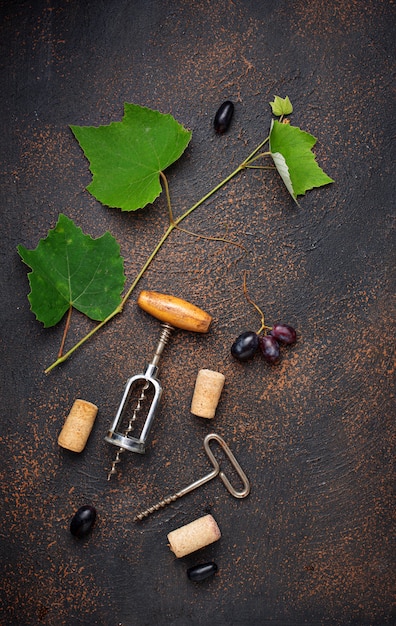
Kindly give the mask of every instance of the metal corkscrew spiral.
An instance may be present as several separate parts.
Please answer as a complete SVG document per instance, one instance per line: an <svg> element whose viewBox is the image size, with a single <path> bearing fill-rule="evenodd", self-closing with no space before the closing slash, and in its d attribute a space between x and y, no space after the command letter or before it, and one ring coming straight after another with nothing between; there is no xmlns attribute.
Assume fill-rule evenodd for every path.
<svg viewBox="0 0 396 626"><path fill-rule="evenodd" d="M142 403L146 397L145 392L149 388L149 384L147 381L145 385L144 385L137 403L124 434L125 437L128 437L133 428L135 422L138 414L141 409ZM113 475L117 474L116 465L121 461L120 456L126 449L122 447L119 447L112 465L107 477L108 482Z"/></svg>
<svg viewBox="0 0 396 626"><path fill-rule="evenodd" d="M145 372L131 377L127 382L122 400L120 404L114 421L105 439L108 442L118 446L118 450L107 477L108 480L117 473L116 465L120 462L120 455L126 450L128 450L142 454L145 453L145 449L147 437L151 428L152 422L158 409L159 403L162 393L162 388L156 376L158 368L158 363L161 355L170 338L173 328L171 325L164 323L162 326L161 334L152 361L146 368ZM148 409L146 421L138 438L132 437L131 434L138 416L142 408L142 404L146 398L146 392L151 386L154 392L154 396ZM144 383L135 407L126 427L122 435L117 429L121 427L124 415L130 402L133 389L142 382Z"/></svg>

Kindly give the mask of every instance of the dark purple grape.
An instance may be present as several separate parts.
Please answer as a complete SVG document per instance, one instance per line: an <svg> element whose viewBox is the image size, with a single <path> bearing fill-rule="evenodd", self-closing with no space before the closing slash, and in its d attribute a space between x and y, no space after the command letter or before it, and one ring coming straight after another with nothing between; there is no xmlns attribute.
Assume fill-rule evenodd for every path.
<svg viewBox="0 0 396 626"><path fill-rule="evenodd" d="M272 328L270 333L278 342L290 345L296 342L296 332L294 328L290 325L277 323Z"/></svg>
<svg viewBox="0 0 396 626"><path fill-rule="evenodd" d="M277 364L280 358L280 348L279 344L275 338L271 335L262 335L259 339L259 343L262 354L265 360L269 363L274 365Z"/></svg>
<svg viewBox="0 0 396 626"><path fill-rule="evenodd" d="M214 122L214 128L217 134L221 134L225 133L228 129L230 125L233 116L234 110L234 104L230 101L225 101L219 108L215 115Z"/></svg>
<svg viewBox="0 0 396 626"><path fill-rule="evenodd" d="M201 564L189 568L187 571L187 575L190 580L194 582L199 582L209 577L214 575L218 570L216 563L212 562Z"/></svg>
<svg viewBox="0 0 396 626"><path fill-rule="evenodd" d="M258 348L259 344L259 339L257 333L253 331L246 331L238 336L232 345L231 350L232 356L241 361L245 361L253 357Z"/></svg>
<svg viewBox="0 0 396 626"><path fill-rule="evenodd" d="M90 505L84 505L77 510L71 521L70 528L70 533L79 538L83 537L89 533L95 522L96 518L96 511L94 507Z"/></svg>

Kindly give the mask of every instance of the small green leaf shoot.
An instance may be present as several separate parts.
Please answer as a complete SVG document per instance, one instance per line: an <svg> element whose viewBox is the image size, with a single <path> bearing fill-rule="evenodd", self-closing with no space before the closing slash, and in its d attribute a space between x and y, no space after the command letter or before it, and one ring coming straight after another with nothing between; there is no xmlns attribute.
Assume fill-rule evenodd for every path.
<svg viewBox="0 0 396 626"><path fill-rule="evenodd" d="M279 116L289 115L293 112L293 107L291 101L287 95L284 99L278 96L274 96L274 101L270 103L271 108L274 115Z"/></svg>

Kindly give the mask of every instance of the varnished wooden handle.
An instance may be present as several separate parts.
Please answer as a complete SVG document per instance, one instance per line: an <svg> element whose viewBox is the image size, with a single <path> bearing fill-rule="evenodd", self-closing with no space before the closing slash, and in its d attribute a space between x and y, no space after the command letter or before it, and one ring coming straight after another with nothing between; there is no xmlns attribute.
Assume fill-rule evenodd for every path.
<svg viewBox="0 0 396 626"><path fill-rule="evenodd" d="M210 315L198 307L180 298L152 291L142 291L139 295L137 302L142 309L156 318L177 328L197 332L204 333L208 332L212 319Z"/></svg>

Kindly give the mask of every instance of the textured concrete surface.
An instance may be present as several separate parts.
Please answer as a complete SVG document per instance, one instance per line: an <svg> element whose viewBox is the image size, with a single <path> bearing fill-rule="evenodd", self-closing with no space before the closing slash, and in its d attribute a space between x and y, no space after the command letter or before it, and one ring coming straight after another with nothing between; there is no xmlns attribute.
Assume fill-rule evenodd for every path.
<svg viewBox="0 0 396 626"><path fill-rule="evenodd" d="M2 408L1 425L1 624L5 626L139 626L166 625L381 626L395 623L392 500L394 440L394 255L392 154L394 130L394 3L377 0L291 1L89 0L1 1L1 222L2 240L1 305ZM174 232L138 287L171 293L199 305L215 317L208 336L176 331L161 360L160 376L165 391L145 457L124 453L117 478L105 479L116 449L103 441L129 376L142 370L151 357L159 335L159 323L137 308L135 292L123 312L64 364L45 376L44 370L56 357L64 325L45 330L29 309L27 271L16 252L17 243L32 249L64 213L95 238L109 229L120 244L129 285L168 224L165 195L144 210L129 215L102 206L85 189L91 179L88 165L68 125L106 124L122 119L123 102L132 102L170 113L194 134L185 155L167 171L175 216L194 204L252 151L268 132L273 95L289 96L294 105L292 122L319 138L315 150L319 163L336 183L307 193L297 208L273 172L246 171L195 212L182 225L195 233L231 239L245 248ZM248 475L253 489L245 501L232 498L217 479L139 524L132 522L135 513L210 471L202 446L204 435L213 430L224 437ZM281 320L298 328L298 344L284 352L281 364L272 369L258 357L243 365L232 360L229 347L240 332L258 327L261 320L242 294L244 271L250 295L264 311L268 324ZM222 531L221 541L178 561L167 547L166 533L211 511ZM58 447L57 436L76 397L98 404L99 414L84 453L74 455ZM189 408L197 371L203 367L221 371L227 379L214 421L209 422L190 415ZM83 504L94 504L99 520L88 538L79 542L68 532L73 513ZM225 98L235 101L235 115L229 133L218 138L212 131L213 115ZM185 576L188 566L214 559L220 569L214 578L195 585ZM75 312L67 342L69 348L92 328L91 322Z"/></svg>

